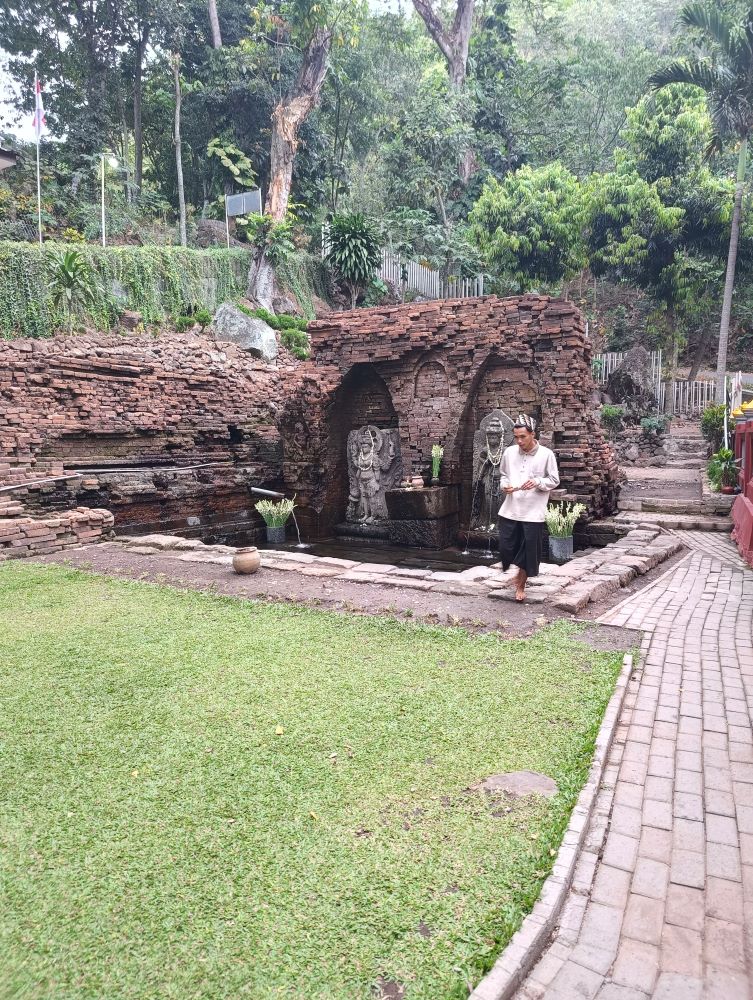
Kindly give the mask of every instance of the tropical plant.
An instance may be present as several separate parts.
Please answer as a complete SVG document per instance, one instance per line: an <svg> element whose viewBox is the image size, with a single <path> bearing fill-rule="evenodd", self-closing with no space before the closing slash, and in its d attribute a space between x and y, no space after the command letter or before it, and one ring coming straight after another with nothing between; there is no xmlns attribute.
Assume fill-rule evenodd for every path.
<svg viewBox="0 0 753 1000"><path fill-rule="evenodd" d="M282 499L278 501L261 500L256 503L255 507L264 520L266 525L270 527L283 527L287 522L293 512L295 505L295 501L290 499Z"/></svg>
<svg viewBox="0 0 753 1000"><path fill-rule="evenodd" d="M98 282L96 274L83 254L75 249L68 249L57 253L53 257L49 277L48 289L53 307L65 317L68 333L73 329L74 316L83 314L93 306L97 298Z"/></svg>
<svg viewBox="0 0 753 1000"><path fill-rule="evenodd" d="M737 461L732 450L728 448L720 448L712 457L708 464L707 471L709 480L713 487L717 489L721 487L735 487L737 480L738 470Z"/></svg>
<svg viewBox="0 0 753 1000"><path fill-rule="evenodd" d="M334 216L329 229L327 261L348 289L351 297L351 308L355 309L359 292L370 283L379 264L381 252L379 237L373 224L362 213L352 213Z"/></svg>
<svg viewBox="0 0 753 1000"><path fill-rule="evenodd" d="M575 524L579 518L587 509L585 504L579 503L569 504L563 503L547 507L545 514L545 519L549 535L556 538L567 538L572 536Z"/></svg>
<svg viewBox="0 0 753 1000"><path fill-rule="evenodd" d="M724 439L724 429L726 417L726 408L724 404L718 404L706 408L703 413L701 419L701 432L704 438L710 443L713 450L716 451L721 447Z"/></svg>
<svg viewBox="0 0 753 1000"><path fill-rule="evenodd" d="M652 75L649 83L655 90L676 83L695 85L707 94L712 130L706 154L720 153L728 143L739 144L736 180L719 335L716 380L717 402L724 402L729 327L740 231L749 139L753 129L753 7L749 8L740 21L735 21L715 4L697 2L686 5L680 15L681 23L701 36L709 51L707 56L675 60Z"/></svg>

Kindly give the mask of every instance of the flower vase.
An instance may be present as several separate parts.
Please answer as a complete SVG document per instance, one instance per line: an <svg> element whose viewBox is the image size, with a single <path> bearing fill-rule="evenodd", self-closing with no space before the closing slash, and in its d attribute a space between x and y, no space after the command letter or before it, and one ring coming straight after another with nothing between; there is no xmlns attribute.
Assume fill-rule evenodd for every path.
<svg viewBox="0 0 753 1000"><path fill-rule="evenodd" d="M561 565L573 558L573 536L561 537L549 536L549 549L550 559L555 563Z"/></svg>
<svg viewBox="0 0 753 1000"><path fill-rule="evenodd" d="M266 525L266 532L267 542L272 545L279 544L284 544L286 537L286 529L284 525L279 525L275 526L271 525Z"/></svg>

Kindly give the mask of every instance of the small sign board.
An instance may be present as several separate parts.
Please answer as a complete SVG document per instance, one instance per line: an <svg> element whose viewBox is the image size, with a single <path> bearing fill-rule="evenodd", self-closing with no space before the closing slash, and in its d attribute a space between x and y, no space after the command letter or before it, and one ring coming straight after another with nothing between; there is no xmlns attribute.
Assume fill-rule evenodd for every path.
<svg viewBox="0 0 753 1000"><path fill-rule="evenodd" d="M260 189L254 189L237 195L226 195L226 213L229 217L233 217L251 214L262 214L261 192Z"/></svg>

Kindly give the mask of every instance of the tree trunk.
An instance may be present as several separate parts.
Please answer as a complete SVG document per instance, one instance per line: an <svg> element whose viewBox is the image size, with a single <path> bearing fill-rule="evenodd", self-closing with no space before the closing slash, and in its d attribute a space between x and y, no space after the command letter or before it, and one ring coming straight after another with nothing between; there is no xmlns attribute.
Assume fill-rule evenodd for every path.
<svg viewBox="0 0 753 1000"><path fill-rule="evenodd" d="M463 90L466 81L468 54L473 22L474 6L475 0L458 0L452 27L450 31L445 30L443 23L433 8L429 0L413 0L414 7L424 23L429 33L446 59L451 89L458 91ZM458 167L459 178L465 187L475 171L476 162L473 150L467 149Z"/></svg>
<svg viewBox="0 0 753 1000"><path fill-rule="evenodd" d="M704 332L701 334L691 366L688 377L688 381L692 382L696 380L704 359L707 347L711 338L712 330L711 325L705 327Z"/></svg>
<svg viewBox="0 0 753 1000"><path fill-rule="evenodd" d="M739 236L747 159L747 150L748 140L746 136L742 141L739 154L737 178L726 273L719 337L716 377L716 400L718 404L724 404L726 400L726 371L729 330Z"/></svg>
<svg viewBox="0 0 753 1000"><path fill-rule="evenodd" d="M218 17L216 0L208 0L208 13L212 38L212 48L217 49L222 47L222 40L220 26Z"/></svg>
<svg viewBox="0 0 753 1000"><path fill-rule="evenodd" d="M271 217L273 224L279 224L286 216L292 182L292 175L300 128L318 102L327 70L327 62L332 40L332 30L317 27L304 51L301 65L291 91L276 106L272 115L270 182L265 203L265 214ZM274 283L273 268L266 256L262 255L252 265L249 275L249 296L271 312Z"/></svg>
<svg viewBox="0 0 753 1000"><path fill-rule="evenodd" d="M149 27L147 24L140 32L138 41L136 45L134 77L133 106L134 138L134 184L137 194L141 191L143 176L143 132L142 109L143 74L143 62L149 34Z"/></svg>
<svg viewBox="0 0 753 1000"><path fill-rule="evenodd" d="M180 53L173 53L171 61L173 72L175 100L174 131L173 142L174 140L179 208L179 229L181 246L187 246L186 213L182 161L181 126L181 95L180 72Z"/></svg>

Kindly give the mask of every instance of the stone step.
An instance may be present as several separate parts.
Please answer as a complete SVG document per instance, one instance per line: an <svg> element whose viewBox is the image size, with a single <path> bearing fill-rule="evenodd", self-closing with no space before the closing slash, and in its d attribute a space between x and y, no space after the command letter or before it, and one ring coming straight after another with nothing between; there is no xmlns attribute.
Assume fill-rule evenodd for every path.
<svg viewBox="0 0 753 1000"><path fill-rule="evenodd" d="M614 519L615 522L630 528L639 528L651 525L670 530L694 530L723 532L729 534L732 529L732 519L728 516L704 514L684 514L641 511L620 512Z"/></svg>
<svg viewBox="0 0 753 1000"><path fill-rule="evenodd" d="M708 460L700 457L694 458L672 458L667 461L666 467L670 468L685 469L697 469L704 468L706 465Z"/></svg>
<svg viewBox="0 0 753 1000"><path fill-rule="evenodd" d="M719 500L715 494L701 499L694 500L688 499L679 499L642 497L638 499L619 499L617 508L622 512L638 512L676 514L699 516L727 515L731 505Z"/></svg>

